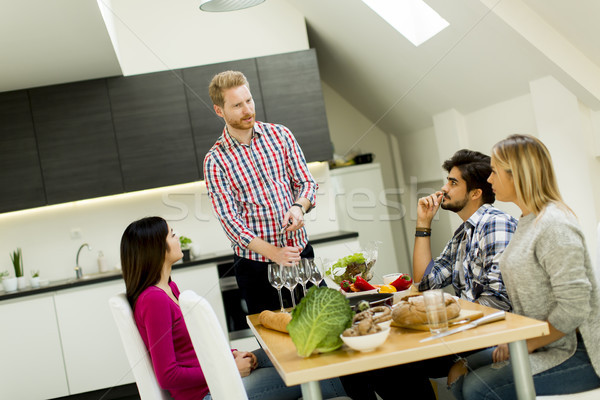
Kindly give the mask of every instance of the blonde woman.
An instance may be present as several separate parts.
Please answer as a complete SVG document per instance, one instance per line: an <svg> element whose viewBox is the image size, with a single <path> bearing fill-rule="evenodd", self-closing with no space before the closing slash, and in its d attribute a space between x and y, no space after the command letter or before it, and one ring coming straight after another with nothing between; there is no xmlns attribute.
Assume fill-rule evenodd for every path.
<svg viewBox="0 0 600 400"><path fill-rule="evenodd" d="M549 322L550 335L526 340L537 395L550 395L575 393L600 387L600 302L595 278L582 231L573 212L563 201L557 185L550 155L544 144L536 138L528 135L513 135L493 146L491 161L492 171L489 179L498 200L515 203L522 212L516 231L500 260L500 269L515 313ZM469 370L470 372L451 385L457 399L512 399L516 397L508 346L504 343L492 351L478 353L455 365L449 376L449 382Z"/></svg>

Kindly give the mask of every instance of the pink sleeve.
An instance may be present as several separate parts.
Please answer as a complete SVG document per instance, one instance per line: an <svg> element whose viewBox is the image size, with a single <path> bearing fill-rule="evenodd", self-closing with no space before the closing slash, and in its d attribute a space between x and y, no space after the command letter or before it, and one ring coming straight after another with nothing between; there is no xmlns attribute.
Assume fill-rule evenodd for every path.
<svg viewBox="0 0 600 400"><path fill-rule="evenodd" d="M200 367L187 367L179 365L176 360L172 328L172 312L169 303L170 299L159 292L150 292L138 300L136 307L140 317L140 321L146 329L150 354L157 379L163 389L170 390L184 389L197 386L206 386L206 380Z"/></svg>

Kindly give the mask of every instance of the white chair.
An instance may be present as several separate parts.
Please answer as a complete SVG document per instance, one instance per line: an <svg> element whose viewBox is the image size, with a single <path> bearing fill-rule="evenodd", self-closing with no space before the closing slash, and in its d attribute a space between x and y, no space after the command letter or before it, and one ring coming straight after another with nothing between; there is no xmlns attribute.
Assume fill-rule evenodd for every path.
<svg viewBox="0 0 600 400"><path fill-rule="evenodd" d="M133 313L125 294L122 293L109 299L109 304L114 318L119 331L126 355L133 373L140 396L142 400L173 400L167 391L162 389L159 385L154 372L150 356L140 335L134 320Z"/></svg>
<svg viewBox="0 0 600 400"><path fill-rule="evenodd" d="M190 290L186 290L180 294L179 301L186 325L209 388L212 398L216 400L247 399L246 392L229 346L216 314L207 300Z"/></svg>
<svg viewBox="0 0 600 400"><path fill-rule="evenodd" d="M600 399L600 388L588 391L579 393L562 395L541 396L537 396L536 399L541 400L596 400Z"/></svg>

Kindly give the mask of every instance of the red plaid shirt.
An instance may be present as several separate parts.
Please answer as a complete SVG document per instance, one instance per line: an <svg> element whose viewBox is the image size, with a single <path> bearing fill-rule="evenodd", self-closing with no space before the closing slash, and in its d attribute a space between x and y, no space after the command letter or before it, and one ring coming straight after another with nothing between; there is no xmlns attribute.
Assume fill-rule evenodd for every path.
<svg viewBox="0 0 600 400"><path fill-rule="evenodd" d="M251 252L247 247L251 240L257 237L278 247L285 247L290 239L294 246L305 247L308 240L307 234L304 227L296 231L280 234L284 215L298 198L305 197L314 205L318 186L308 169L303 153L291 132L284 126L256 121L250 145L241 144L224 129L223 134L207 154L204 160L204 175L212 205L227 236L232 243L233 250L239 257L265 262L270 261L260 254Z"/></svg>

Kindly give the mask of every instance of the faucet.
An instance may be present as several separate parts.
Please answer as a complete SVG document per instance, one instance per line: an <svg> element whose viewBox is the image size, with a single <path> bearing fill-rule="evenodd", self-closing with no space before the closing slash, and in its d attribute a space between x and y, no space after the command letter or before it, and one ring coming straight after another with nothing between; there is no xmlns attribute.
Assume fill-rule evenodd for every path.
<svg viewBox="0 0 600 400"><path fill-rule="evenodd" d="M85 247L87 247L91 252L92 248L86 243L83 243L79 248L77 252L76 259L76 265L75 270L77 279L81 279L83 276L82 268L79 264L79 257L81 250Z"/></svg>

